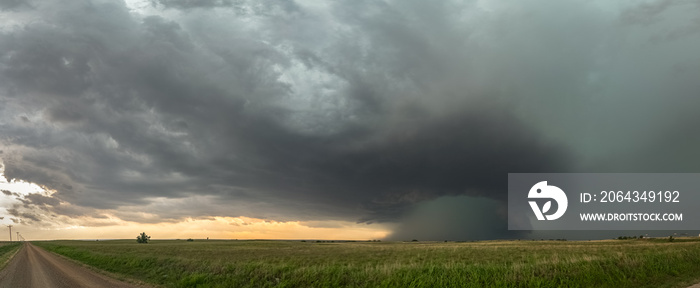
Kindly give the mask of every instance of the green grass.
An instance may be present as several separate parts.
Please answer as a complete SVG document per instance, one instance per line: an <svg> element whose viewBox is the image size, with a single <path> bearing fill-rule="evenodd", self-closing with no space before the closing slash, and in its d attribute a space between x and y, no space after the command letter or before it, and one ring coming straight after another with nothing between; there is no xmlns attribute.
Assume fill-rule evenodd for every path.
<svg viewBox="0 0 700 288"><path fill-rule="evenodd" d="M6 266L10 259L19 249L21 247L20 242L0 242L0 269L4 268Z"/></svg>
<svg viewBox="0 0 700 288"><path fill-rule="evenodd" d="M494 241L463 243L419 242L371 243L367 242L325 243L286 241L229 241L197 240L193 242L179 241L152 241L148 244L138 244L131 240L89 242L83 241L61 241L33 242L38 246L84 263L119 275L164 287L467 287L684 287L700 279L700 242L682 238L672 242L655 240L619 240L580 242L566 241Z"/></svg>

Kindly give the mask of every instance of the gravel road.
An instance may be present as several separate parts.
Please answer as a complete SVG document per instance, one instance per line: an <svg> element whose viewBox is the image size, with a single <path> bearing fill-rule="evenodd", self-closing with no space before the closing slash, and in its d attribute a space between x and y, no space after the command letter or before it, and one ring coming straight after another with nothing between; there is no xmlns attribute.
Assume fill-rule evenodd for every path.
<svg viewBox="0 0 700 288"><path fill-rule="evenodd" d="M48 252L29 243L25 243L14 257L0 273L0 287L11 287L15 288L26 287L56 288L65 287L77 288L78 287L130 287L140 287L134 285L119 281L100 274Z"/></svg>

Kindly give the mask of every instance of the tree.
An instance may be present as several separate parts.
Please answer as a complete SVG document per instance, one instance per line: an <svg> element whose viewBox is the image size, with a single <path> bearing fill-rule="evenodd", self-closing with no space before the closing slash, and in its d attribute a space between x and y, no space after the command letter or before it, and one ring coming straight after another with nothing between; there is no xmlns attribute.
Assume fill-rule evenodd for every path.
<svg viewBox="0 0 700 288"><path fill-rule="evenodd" d="M141 233L141 234L137 236L137 243L148 243L149 239L150 241L151 236L149 236L144 232Z"/></svg>

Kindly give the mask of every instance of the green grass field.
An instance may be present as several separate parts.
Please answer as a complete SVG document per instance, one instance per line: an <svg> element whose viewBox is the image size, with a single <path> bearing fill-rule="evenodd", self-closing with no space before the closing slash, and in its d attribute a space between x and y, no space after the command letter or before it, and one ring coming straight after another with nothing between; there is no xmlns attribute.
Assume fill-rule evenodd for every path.
<svg viewBox="0 0 700 288"><path fill-rule="evenodd" d="M290 241L231 241L197 240L193 242L169 240L153 241L148 244L138 244L133 240L98 241L59 241L33 242L35 245L123 277L165 287L464 287L683 287L700 280L700 240L678 239L673 242L661 239L577 242L571 241L495 241L456 243L428 242L367 242L325 243Z"/></svg>
<svg viewBox="0 0 700 288"><path fill-rule="evenodd" d="M10 257L12 257L17 251L20 247L20 242L0 242L0 269L4 268L6 265Z"/></svg>

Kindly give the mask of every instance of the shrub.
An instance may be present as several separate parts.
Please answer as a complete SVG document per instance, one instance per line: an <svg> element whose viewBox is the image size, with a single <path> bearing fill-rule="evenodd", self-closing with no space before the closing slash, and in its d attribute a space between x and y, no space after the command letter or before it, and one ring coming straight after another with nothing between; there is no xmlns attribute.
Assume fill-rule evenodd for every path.
<svg viewBox="0 0 700 288"><path fill-rule="evenodd" d="M145 232L142 232L141 234L137 236L137 243L140 243L147 244L151 237L152 236L148 236Z"/></svg>

